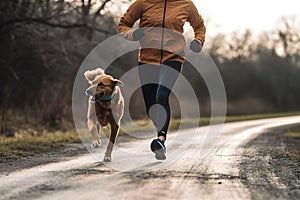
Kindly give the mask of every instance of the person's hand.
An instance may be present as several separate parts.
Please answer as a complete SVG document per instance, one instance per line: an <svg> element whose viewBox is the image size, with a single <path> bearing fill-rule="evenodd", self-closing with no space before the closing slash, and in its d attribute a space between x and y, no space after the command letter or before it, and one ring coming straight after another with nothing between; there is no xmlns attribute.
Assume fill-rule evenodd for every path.
<svg viewBox="0 0 300 200"><path fill-rule="evenodd" d="M194 39L190 44L190 48L193 52L197 53L201 52L202 48L202 46L198 41Z"/></svg>
<svg viewBox="0 0 300 200"><path fill-rule="evenodd" d="M136 41L140 40L145 34L144 35L144 31L143 28L139 28L135 30L132 34L133 40Z"/></svg>

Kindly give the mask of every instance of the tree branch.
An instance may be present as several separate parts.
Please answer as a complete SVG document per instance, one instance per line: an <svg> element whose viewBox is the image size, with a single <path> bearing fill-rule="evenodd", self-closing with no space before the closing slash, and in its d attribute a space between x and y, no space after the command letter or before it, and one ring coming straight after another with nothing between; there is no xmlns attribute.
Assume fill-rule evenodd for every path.
<svg viewBox="0 0 300 200"><path fill-rule="evenodd" d="M112 0L105 0L102 4L96 11L94 14L94 18L95 17L98 15L100 15L100 11L103 10L108 2Z"/></svg>
<svg viewBox="0 0 300 200"><path fill-rule="evenodd" d="M21 19L15 19L9 20L1 24L0 25L0 30L4 28L4 27L12 24L25 23L34 23L43 24L51 27L58 28L66 28L64 29L73 28L84 28L93 29L99 32L105 33L108 34L113 34L113 32L103 29L90 26L90 25L83 23L65 24L61 24L50 22L44 19L36 18L23 18Z"/></svg>

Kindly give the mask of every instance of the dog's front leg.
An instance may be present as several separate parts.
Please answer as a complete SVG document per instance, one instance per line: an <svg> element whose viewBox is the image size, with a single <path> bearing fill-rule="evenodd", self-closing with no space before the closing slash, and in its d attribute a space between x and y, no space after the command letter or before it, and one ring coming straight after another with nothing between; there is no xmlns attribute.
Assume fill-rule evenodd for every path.
<svg viewBox="0 0 300 200"><path fill-rule="evenodd" d="M92 142L91 147L94 148L101 146L101 139L99 133L100 133L97 127L98 120L97 119L95 108L95 103L94 103L90 101L89 102L87 116L87 124L89 132L92 134Z"/></svg>
<svg viewBox="0 0 300 200"><path fill-rule="evenodd" d="M97 127L97 122L92 119L88 119L87 124L89 130L92 135L92 141L93 139L91 146L93 148L100 147L101 145L101 139L99 135L99 133Z"/></svg>
<svg viewBox="0 0 300 200"><path fill-rule="evenodd" d="M111 160L111 155L113 148L119 129L119 126L114 120L111 124L111 130L109 138L109 142L105 153L104 161L106 162L110 162Z"/></svg>

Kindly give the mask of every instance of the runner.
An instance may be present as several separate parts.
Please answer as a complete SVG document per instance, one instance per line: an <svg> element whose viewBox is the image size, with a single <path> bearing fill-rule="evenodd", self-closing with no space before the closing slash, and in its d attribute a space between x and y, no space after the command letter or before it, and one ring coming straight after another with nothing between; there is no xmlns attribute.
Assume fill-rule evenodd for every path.
<svg viewBox="0 0 300 200"><path fill-rule="evenodd" d="M141 47L139 51L139 73L146 110L147 114L150 118L155 126L157 131L157 138L152 141L150 147L155 154L156 159L161 160L166 159L166 149L165 145L170 119L169 95L173 86L181 71L182 65L184 61L184 53L185 41L182 35L185 22L189 22L193 28L195 34L194 38L190 44L190 49L198 54L204 45L206 29L202 18L194 4L191 0L137 0L131 4L126 12L122 17L119 24L119 31L123 37L129 40L140 41ZM131 28L137 20L140 20L138 29Z"/></svg>

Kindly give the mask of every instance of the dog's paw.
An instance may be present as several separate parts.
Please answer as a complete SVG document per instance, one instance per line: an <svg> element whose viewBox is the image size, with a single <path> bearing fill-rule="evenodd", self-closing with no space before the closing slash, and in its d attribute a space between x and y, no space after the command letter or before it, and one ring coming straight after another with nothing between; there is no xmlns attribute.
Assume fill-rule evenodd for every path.
<svg viewBox="0 0 300 200"><path fill-rule="evenodd" d="M111 160L111 157L105 156L103 160L103 162L111 162L112 158Z"/></svg>
<svg viewBox="0 0 300 200"><path fill-rule="evenodd" d="M101 146L101 139L96 139L98 140L94 140L91 145L92 148L96 148Z"/></svg>

